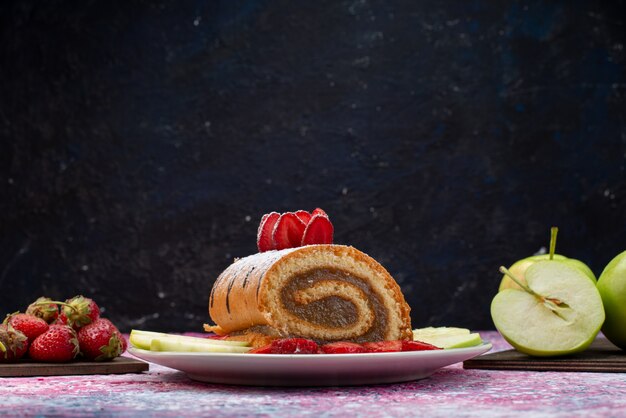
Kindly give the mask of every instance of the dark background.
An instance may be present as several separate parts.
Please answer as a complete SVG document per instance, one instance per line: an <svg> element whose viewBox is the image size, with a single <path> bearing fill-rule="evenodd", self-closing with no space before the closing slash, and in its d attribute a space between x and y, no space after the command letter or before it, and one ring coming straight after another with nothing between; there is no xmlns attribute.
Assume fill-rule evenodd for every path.
<svg viewBox="0 0 626 418"><path fill-rule="evenodd" d="M168 2L38 1L0 2L0 312L20 310L41 294L63 299L81 293L93 297L122 329L198 330L207 319L207 296L215 277L236 257L254 253L257 224L263 212L325 208L335 225L335 242L350 244L377 258L398 280L411 306L414 326L455 325L481 329L493 328L488 307L501 278L496 268L535 253L548 244L550 225L560 226L558 252L585 261L597 275L611 258L626 248L625 1L582 2L578 1L513 2L471 1L284 1L174 1Z"/></svg>

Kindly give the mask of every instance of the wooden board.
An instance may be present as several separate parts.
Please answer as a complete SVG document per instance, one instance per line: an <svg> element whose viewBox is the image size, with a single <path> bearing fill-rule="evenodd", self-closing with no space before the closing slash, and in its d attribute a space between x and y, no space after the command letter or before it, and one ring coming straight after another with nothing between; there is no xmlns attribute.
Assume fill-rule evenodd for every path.
<svg viewBox="0 0 626 418"><path fill-rule="evenodd" d="M118 357L108 362L89 362L81 361L66 363L40 363L28 361L23 361L11 364L0 364L0 377L16 377L39 376L66 375L109 374L138 373L149 370L149 364L145 362L126 357Z"/></svg>
<svg viewBox="0 0 626 418"><path fill-rule="evenodd" d="M592 372L603 372L622 373L626 372L626 352L621 350L603 338L599 338L584 352L568 356L554 357L532 357L514 350L503 351L490 354L486 354L464 362L462 367L469 369L513 370L532 371Z"/></svg>

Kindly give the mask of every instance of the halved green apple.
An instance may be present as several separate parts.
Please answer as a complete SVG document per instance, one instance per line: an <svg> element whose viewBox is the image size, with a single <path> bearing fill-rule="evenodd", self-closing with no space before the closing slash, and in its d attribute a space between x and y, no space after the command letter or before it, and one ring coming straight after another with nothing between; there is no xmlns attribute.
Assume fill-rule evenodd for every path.
<svg viewBox="0 0 626 418"><path fill-rule="evenodd" d="M501 271L518 284L519 289L506 289L499 292L492 301L491 313L495 326L505 339L520 352L536 356L552 356L569 354L582 351L590 345L599 331L605 318L602 301L594 283L580 270L561 260L555 259L534 262L526 271L526 283L523 283L502 266Z"/></svg>

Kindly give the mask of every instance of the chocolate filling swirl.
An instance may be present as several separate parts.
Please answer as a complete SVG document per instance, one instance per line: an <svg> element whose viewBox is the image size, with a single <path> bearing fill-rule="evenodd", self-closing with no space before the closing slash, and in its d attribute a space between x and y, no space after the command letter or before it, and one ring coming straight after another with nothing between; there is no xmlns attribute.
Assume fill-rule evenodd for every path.
<svg viewBox="0 0 626 418"><path fill-rule="evenodd" d="M374 341L384 339L387 317L387 312L379 296L372 288L367 280L333 268L316 268L291 277L288 283L281 290L281 301L284 308L291 314L315 327L323 328L333 332L338 336L337 340L348 340L356 342ZM363 330L355 336L350 330L357 328ZM352 337L341 337L342 330Z"/></svg>

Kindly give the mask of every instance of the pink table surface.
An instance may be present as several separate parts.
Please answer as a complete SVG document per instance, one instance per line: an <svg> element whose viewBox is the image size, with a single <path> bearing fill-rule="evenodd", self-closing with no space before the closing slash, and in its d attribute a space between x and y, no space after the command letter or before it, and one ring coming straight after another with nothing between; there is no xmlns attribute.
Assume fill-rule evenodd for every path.
<svg viewBox="0 0 626 418"><path fill-rule="evenodd" d="M367 416L394 417L417 416L455 416L480 417L525 415L534 417L589 416L626 416L626 373L576 373L464 370L459 363L439 370L429 378L407 383L357 387L308 388L276 388L225 386L194 382L178 371L152 364L149 372L138 374L16 378L0 378L0 416L157 416L161 417L212 416L293 416L304 417L349 416L354 417ZM511 348L495 331L480 332L484 339L493 343L495 351Z"/></svg>

